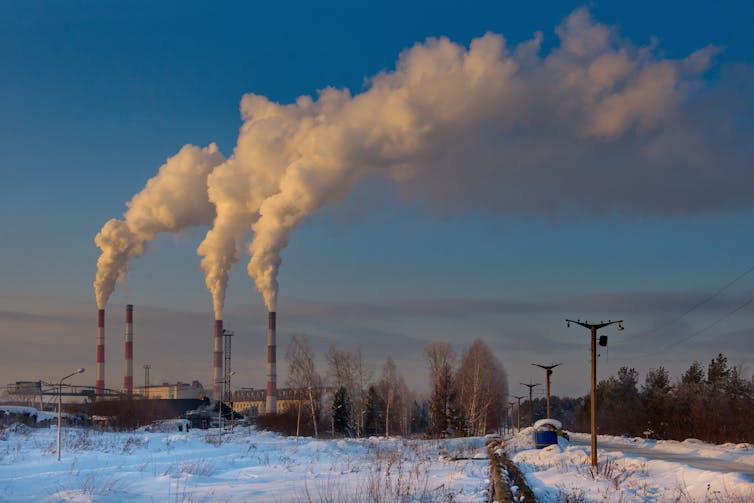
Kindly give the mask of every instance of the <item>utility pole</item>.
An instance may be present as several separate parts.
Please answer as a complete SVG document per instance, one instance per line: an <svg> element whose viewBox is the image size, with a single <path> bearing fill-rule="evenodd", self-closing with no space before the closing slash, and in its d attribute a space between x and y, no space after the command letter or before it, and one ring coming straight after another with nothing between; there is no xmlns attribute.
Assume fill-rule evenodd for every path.
<svg viewBox="0 0 754 503"><path fill-rule="evenodd" d="M509 404L509 410L510 426L511 434L512 434L514 429L513 424L513 406L515 402L508 402Z"/></svg>
<svg viewBox="0 0 754 503"><path fill-rule="evenodd" d="M149 364L145 364L144 366L143 364L144 374L144 387L143 394L146 399L150 398L149 397L150 377L150 373L151 365Z"/></svg>
<svg viewBox="0 0 754 503"><path fill-rule="evenodd" d="M529 421L530 425L533 425L533 409L532 394L533 388L539 385L541 385L541 383L531 384L530 382L529 384L525 383L519 383L521 384L528 387L529 389Z"/></svg>
<svg viewBox="0 0 754 503"><path fill-rule="evenodd" d="M539 364L531 364L546 370L546 415L547 419L551 419L550 398L550 385L551 381L550 378L552 374L552 369L560 365L560 363L547 366Z"/></svg>
<svg viewBox="0 0 754 503"><path fill-rule="evenodd" d="M521 400L525 396L513 396L514 399L515 397L518 401L517 416L517 429L519 433L521 431L520 422L521 410L520 412Z"/></svg>
<svg viewBox="0 0 754 503"><path fill-rule="evenodd" d="M591 334L591 379L590 402L591 443L591 462L592 466L597 466L598 462L597 451L596 424L596 360L597 330L613 324L618 324L618 331L623 330L622 320L615 321L601 322L597 324L592 324L578 320L574 321L566 318L567 326L570 327L570 323L574 323L590 330ZM607 343L607 337L603 335L600 339L600 345L605 346Z"/></svg>

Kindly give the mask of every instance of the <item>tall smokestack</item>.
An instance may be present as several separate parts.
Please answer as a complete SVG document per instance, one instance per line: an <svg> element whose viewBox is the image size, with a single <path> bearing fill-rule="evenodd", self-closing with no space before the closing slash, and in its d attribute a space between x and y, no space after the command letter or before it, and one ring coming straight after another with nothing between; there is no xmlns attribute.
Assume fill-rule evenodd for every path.
<svg viewBox="0 0 754 503"><path fill-rule="evenodd" d="M271 310L268 314L268 350L266 396L266 413L276 413L276 341L276 312Z"/></svg>
<svg viewBox="0 0 754 503"><path fill-rule="evenodd" d="M223 349L222 351L223 324L223 320L215 320L214 337L213 383L212 388L212 400L222 400L223 384Z"/></svg>
<svg viewBox="0 0 754 503"><path fill-rule="evenodd" d="M105 309L99 309L98 314L97 350L96 363L96 371L95 394L101 396L104 392L105 383L104 379L105 371L105 353L104 346L105 340L104 336L105 324Z"/></svg>
<svg viewBox="0 0 754 503"><path fill-rule="evenodd" d="M129 396L133 395L133 305L129 304L126 307L125 332L125 351L124 355L125 361L124 371L123 392Z"/></svg>

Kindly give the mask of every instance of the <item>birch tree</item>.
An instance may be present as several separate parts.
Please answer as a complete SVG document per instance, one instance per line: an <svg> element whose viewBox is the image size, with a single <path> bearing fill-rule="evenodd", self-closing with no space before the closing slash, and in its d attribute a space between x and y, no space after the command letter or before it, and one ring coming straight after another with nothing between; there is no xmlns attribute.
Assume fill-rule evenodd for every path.
<svg viewBox="0 0 754 503"><path fill-rule="evenodd" d="M321 380L316 371L308 338L305 334L294 334L287 349L286 358L289 365L288 386L293 388L305 394L308 399L308 403L311 414L315 439L318 435L318 423L317 419L318 409L317 405Z"/></svg>
<svg viewBox="0 0 754 503"><path fill-rule="evenodd" d="M385 436L389 436L390 427L391 411L395 405L396 397L399 392L399 379L396 366L392 356L388 356L384 365L382 371L377 387L378 391L381 396L385 409Z"/></svg>
<svg viewBox="0 0 754 503"><path fill-rule="evenodd" d="M467 435L483 435L488 431L499 427L503 420L503 415L508 391L507 376L501 361L496 357L488 346L477 338L463 353L457 374L458 398L459 410L463 420L463 427Z"/></svg>

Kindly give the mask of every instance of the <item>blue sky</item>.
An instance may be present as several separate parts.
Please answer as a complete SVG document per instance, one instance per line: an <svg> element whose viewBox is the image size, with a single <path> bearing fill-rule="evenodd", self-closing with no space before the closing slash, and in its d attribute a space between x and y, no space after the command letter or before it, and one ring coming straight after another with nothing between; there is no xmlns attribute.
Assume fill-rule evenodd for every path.
<svg viewBox="0 0 754 503"><path fill-rule="evenodd" d="M547 1L540 4L383 2L305 4L286 2L273 4L165 2L81 2L3 2L0 6L0 143L2 265L0 291L0 333L6 346L0 359L0 377L6 382L37 378L50 380L74 367L88 367L80 382L93 382L96 328L92 284L99 252L92 239L107 219L122 217L126 203L182 145L216 142L225 156L232 155L241 121L238 102L249 91L284 104L328 86L362 92L367 78L394 69L399 53L430 37L444 36L464 46L487 32L500 33L513 45L543 32L542 54L559 45L555 30L580 3ZM626 319L626 331L614 336L600 363L602 377L627 364L642 371L664 365L676 376L694 359L706 362L722 350L750 376L754 367L752 307L744 308L704 333L677 344L749 299L754 291L754 274L747 275L712 301L655 334L648 331L678 316L754 265L754 242L749 227L754 211L747 191L726 203L704 203L708 194L682 190L672 198L688 197L688 211L660 212L611 208L601 211L498 212L476 207L437 210L425 201L365 178L346 199L312 214L293 234L280 271L279 346L285 346L289 332L309 333L320 356L330 343L349 348L361 344L377 370L390 353L414 388L424 389L427 378L420 350L425 342L441 338L460 348L480 336L496 350L509 372L512 394L521 391L514 383L542 378L530 364L563 361L553 392L573 395L587 392L587 333L565 328L563 318ZM135 367L151 362L153 379L210 381L212 307L195 252L207 229L199 228L156 240L145 255L133 261L127 281L117 287L108 308L107 383L121 383L122 304L136 304ZM609 26L637 46L653 44L658 58L680 59L710 44L723 48L700 79L720 99L753 96L754 40L750 30L754 9L748 2L594 2L587 5L594 21ZM226 325L244 337L234 339L235 384L257 387L263 385L263 303L245 272L245 257L231 275L225 314ZM729 184L745 186L752 170L750 149L739 154L742 169L725 172L714 160L705 165L713 177L732 177ZM723 118L740 128L731 151L753 137L750 115ZM685 180L666 179L669 194ZM606 189L586 184L583 197Z"/></svg>

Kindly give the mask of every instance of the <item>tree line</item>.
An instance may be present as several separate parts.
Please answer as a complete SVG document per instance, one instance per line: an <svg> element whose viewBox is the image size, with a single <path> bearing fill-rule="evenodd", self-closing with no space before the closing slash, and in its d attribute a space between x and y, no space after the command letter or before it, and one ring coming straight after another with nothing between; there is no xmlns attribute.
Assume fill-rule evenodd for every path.
<svg viewBox="0 0 754 503"><path fill-rule="evenodd" d="M508 399L508 379L503 364L483 341L476 339L458 354L447 342L431 342L424 347L424 357L428 366L429 392L421 395L408 387L392 356L388 356L377 374L366 362L361 349L347 350L331 346L326 355L326 370L322 374L317 368L307 335L292 335L286 355L289 370L287 386L297 391L297 406L276 414L261 415L257 426L289 434L318 435L324 433L346 436L385 435L420 435L435 437L481 435L517 425L519 413L522 427L529 426L528 421L546 417L545 397L522 401L520 412ZM675 381L663 366L649 370L640 386L637 369L622 366L615 375L599 381L596 389L598 433L682 440L692 438L713 442L754 442L754 378L744 379L741 367L730 366L726 356L719 354L705 366L697 360ZM560 420L567 430L588 432L590 428L590 398L551 397L551 416Z"/></svg>
<svg viewBox="0 0 754 503"><path fill-rule="evenodd" d="M377 376L366 363L361 348L351 351L331 346L326 355L327 368L324 375L318 371L307 335L293 334L286 353L289 373L285 384L296 391L296 405L278 413L262 415L256 420L259 427L288 434L319 435L323 432L345 436L384 435L422 435L435 436L481 435L501 428L506 415L507 376L502 363L484 342L476 340L463 350L459 357L448 343L434 342L426 345L424 353L429 369L430 393L428 397L410 389L392 357L388 355Z"/></svg>
<svg viewBox="0 0 754 503"><path fill-rule="evenodd" d="M598 433L615 435L646 436L651 438L680 440L695 438L710 442L754 442L754 378L744 379L741 367L730 366L725 355L719 354L706 366L695 360L676 381L664 367L649 370L640 386L639 375L635 368L621 367L615 375L600 381L596 386L597 424ZM585 432L589 431L590 396L580 398L551 397L551 415L561 420L567 429ZM545 398L522 403L522 418L531 410L535 419L545 417Z"/></svg>

